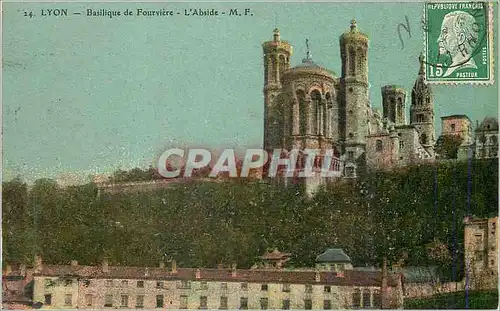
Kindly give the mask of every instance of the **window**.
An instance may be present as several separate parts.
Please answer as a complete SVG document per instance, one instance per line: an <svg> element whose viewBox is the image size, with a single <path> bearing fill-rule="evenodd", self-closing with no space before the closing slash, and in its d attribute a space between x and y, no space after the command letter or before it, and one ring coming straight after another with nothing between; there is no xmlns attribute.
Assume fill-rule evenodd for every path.
<svg viewBox="0 0 500 311"><path fill-rule="evenodd" d="M200 284L200 288L201 290L205 290L208 289L208 285L207 281L202 281Z"/></svg>
<svg viewBox="0 0 500 311"><path fill-rule="evenodd" d="M260 299L260 305L262 310L264 310L268 309L268 298L263 297L263 298Z"/></svg>
<svg viewBox="0 0 500 311"><path fill-rule="evenodd" d="M402 149L404 148L404 141L400 140L399 143L399 148Z"/></svg>
<svg viewBox="0 0 500 311"><path fill-rule="evenodd" d="M85 297L85 305L88 306L92 306L92 298L93 298L91 294L86 294Z"/></svg>
<svg viewBox="0 0 500 311"><path fill-rule="evenodd" d="M121 305L119 306L124 307L128 307L128 295L121 295Z"/></svg>
<svg viewBox="0 0 500 311"><path fill-rule="evenodd" d="M157 295L156 298L156 308L163 308L164 304L164 300L163 295Z"/></svg>
<svg viewBox="0 0 500 311"><path fill-rule="evenodd" d="M359 289L354 289L352 296L352 306L355 308L359 308L361 305L361 293Z"/></svg>
<svg viewBox="0 0 500 311"><path fill-rule="evenodd" d="M71 286L72 284L72 280L70 279L65 279L64 281L64 285L67 286Z"/></svg>
<svg viewBox="0 0 500 311"><path fill-rule="evenodd" d="M306 285L305 286L305 292L308 293L312 293L312 285L308 285L310 284Z"/></svg>
<svg viewBox="0 0 500 311"><path fill-rule="evenodd" d="M283 284L282 287L282 291L285 292L290 292L290 284Z"/></svg>
<svg viewBox="0 0 500 311"><path fill-rule="evenodd" d="M421 144L425 145L426 143L427 145L427 136L424 132L421 136L420 140Z"/></svg>
<svg viewBox="0 0 500 311"><path fill-rule="evenodd" d="M375 289L373 293L373 307L379 309L381 308L382 304L382 299L380 291L381 290Z"/></svg>
<svg viewBox="0 0 500 311"><path fill-rule="evenodd" d="M121 285L123 287L128 287L128 281L126 280L122 280Z"/></svg>
<svg viewBox="0 0 500 311"><path fill-rule="evenodd" d="M144 288L144 281L137 281L137 288Z"/></svg>
<svg viewBox="0 0 500 311"><path fill-rule="evenodd" d="M190 282L186 280L182 280L180 284L179 288L184 289L189 289L190 287Z"/></svg>
<svg viewBox="0 0 500 311"><path fill-rule="evenodd" d="M494 259L490 260L490 265L494 266L494 260L492 260Z"/></svg>
<svg viewBox="0 0 500 311"><path fill-rule="evenodd" d="M312 300L310 299L305 299L304 302L304 309L309 310L313 309L312 308Z"/></svg>
<svg viewBox="0 0 500 311"><path fill-rule="evenodd" d="M248 289L248 283L241 283L241 290L247 291Z"/></svg>
<svg viewBox="0 0 500 311"><path fill-rule="evenodd" d="M105 286L108 287L112 287L113 285L113 280L106 280L105 282Z"/></svg>
<svg viewBox="0 0 500 311"><path fill-rule="evenodd" d="M331 291L331 286L324 286L324 292L326 293L330 293Z"/></svg>
<svg viewBox="0 0 500 311"><path fill-rule="evenodd" d="M370 306L370 291L367 289L366 288L363 292L363 308L371 307Z"/></svg>
<svg viewBox="0 0 500 311"><path fill-rule="evenodd" d="M261 287L261 291L268 291L268 284L262 284Z"/></svg>
<svg viewBox="0 0 500 311"><path fill-rule="evenodd" d="M44 284L45 282L45 287L47 288L55 285L55 282L51 279L45 279Z"/></svg>
<svg viewBox="0 0 500 311"><path fill-rule="evenodd" d="M450 127L452 132L454 132L456 128L456 125L455 124L451 124Z"/></svg>
<svg viewBox="0 0 500 311"><path fill-rule="evenodd" d="M383 150L383 144L382 140L376 140L376 152L382 152Z"/></svg>
<svg viewBox="0 0 500 311"><path fill-rule="evenodd" d="M324 300L323 304L323 308L324 310L328 310L332 309L332 307L331 300Z"/></svg>
<svg viewBox="0 0 500 311"><path fill-rule="evenodd" d="M224 296L220 297L220 305L219 309L227 309L228 307L228 298Z"/></svg>
<svg viewBox="0 0 500 311"><path fill-rule="evenodd" d="M244 297L241 297L240 300L240 309L245 310L249 309L248 308L248 298Z"/></svg>
<svg viewBox="0 0 500 311"><path fill-rule="evenodd" d="M285 299L284 301L283 299L282 305L282 309L285 310L289 310L290 308L290 301L289 299Z"/></svg>
<svg viewBox="0 0 500 311"><path fill-rule="evenodd" d="M72 294L66 294L65 297L65 305L67 306L71 306L72 304Z"/></svg>
<svg viewBox="0 0 500 311"><path fill-rule="evenodd" d="M156 288L163 288L164 284L164 282L162 281L157 281L156 284Z"/></svg>
<svg viewBox="0 0 500 311"><path fill-rule="evenodd" d="M105 297L105 302L104 307L112 307L113 305L113 296L109 294L108 293Z"/></svg>
<svg viewBox="0 0 500 311"><path fill-rule="evenodd" d="M52 295L50 294L46 294L45 296L44 294L44 299L45 303L43 304L47 305L51 305L52 303Z"/></svg>
<svg viewBox="0 0 500 311"><path fill-rule="evenodd" d="M136 308L143 308L144 306L144 295L138 295L136 298Z"/></svg>
<svg viewBox="0 0 500 311"><path fill-rule="evenodd" d="M188 297L185 295L181 295L180 298L180 309L187 309L188 301Z"/></svg>
<svg viewBox="0 0 500 311"><path fill-rule="evenodd" d="M350 160L354 159L354 152L353 151L349 151L348 154L348 159Z"/></svg>
<svg viewBox="0 0 500 311"><path fill-rule="evenodd" d="M200 296L200 304L199 309L207 309L207 296Z"/></svg>

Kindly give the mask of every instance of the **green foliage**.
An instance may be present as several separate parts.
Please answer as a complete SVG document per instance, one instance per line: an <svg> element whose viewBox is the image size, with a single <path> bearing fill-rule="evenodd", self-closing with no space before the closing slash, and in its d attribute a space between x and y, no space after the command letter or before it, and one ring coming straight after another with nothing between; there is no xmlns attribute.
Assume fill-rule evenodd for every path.
<svg viewBox="0 0 500 311"><path fill-rule="evenodd" d="M67 264L74 259L83 264L97 264L107 255L113 264L130 265L155 265L161 260L175 258L180 266L215 267L218 263L227 264L236 263L241 267L251 267L267 249L276 247L292 254L290 266L312 266L316 256L328 247L342 247L356 265L379 265L385 255L391 263L399 262L403 256L407 265L439 265L446 278L460 280L463 262L463 219L467 210L468 170L467 161L435 165L416 166L390 172L370 172L356 181L339 182L322 190L312 199L305 199L300 185L282 186L272 183L233 179L222 182L195 181L176 184L170 188L141 192L126 192L114 194L98 193L97 185L92 184L62 188L50 180L38 180L30 190L19 179L3 183L4 261L30 261L34 254L41 253L46 263ZM474 160L471 164L471 213L478 217L487 217L497 214L498 198L498 160ZM435 256L427 246L436 240L449 250L449 255Z"/></svg>
<svg viewBox="0 0 500 311"><path fill-rule="evenodd" d="M453 135L447 134L449 135L441 135L438 139L436 143L436 152L441 158L448 159L456 159L457 157L459 148L462 142L462 138L458 135Z"/></svg>
<svg viewBox="0 0 500 311"><path fill-rule="evenodd" d="M423 298L405 299L404 304L404 309L466 309L466 295L464 291L460 292L440 294L427 298ZM480 291L474 292L472 291L468 293L468 309L498 309L498 291Z"/></svg>

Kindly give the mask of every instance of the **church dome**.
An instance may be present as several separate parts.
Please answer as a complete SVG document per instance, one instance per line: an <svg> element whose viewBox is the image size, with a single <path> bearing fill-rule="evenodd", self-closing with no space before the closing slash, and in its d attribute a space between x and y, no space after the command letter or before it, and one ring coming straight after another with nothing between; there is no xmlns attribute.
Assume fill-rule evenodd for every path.
<svg viewBox="0 0 500 311"><path fill-rule="evenodd" d="M368 44L368 36L365 34L359 31L357 27L356 21L354 18L351 22L350 30L341 35L340 37L341 45L342 43L355 42L359 42L363 43Z"/></svg>
<svg viewBox="0 0 500 311"><path fill-rule="evenodd" d="M306 56L302 61L302 63L285 71L284 74L284 79L290 78L297 75L305 75L303 74L312 75L310 74L323 76L329 79L333 79L337 75L333 71L326 68L314 62L312 59L310 51L308 49Z"/></svg>

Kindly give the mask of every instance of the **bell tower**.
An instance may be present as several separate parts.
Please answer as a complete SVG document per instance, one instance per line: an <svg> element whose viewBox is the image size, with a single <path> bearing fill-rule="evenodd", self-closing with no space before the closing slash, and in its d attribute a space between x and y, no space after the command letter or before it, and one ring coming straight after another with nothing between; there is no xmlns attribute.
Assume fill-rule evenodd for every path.
<svg viewBox="0 0 500 311"><path fill-rule="evenodd" d="M287 42L281 40L279 29L275 29L273 33L273 40L262 43L264 58L264 87L263 91L264 95L264 149L269 150L280 146L282 137L279 135L283 130L284 117L280 105L280 95L282 88L282 80L283 74L290 66L290 58L292 54L292 46Z"/></svg>
<svg viewBox="0 0 500 311"><path fill-rule="evenodd" d="M419 57L420 66L418 76L413 87L411 96L410 119L410 124L415 126L419 134L420 143L428 152L434 158L434 146L436 141L435 137L434 118L434 107L433 103L434 99L430 86L425 83L425 70L424 57L421 53Z"/></svg>
<svg viewBox="0 0 500 311"><path fill-rule="evenodd" d="M341 88L340 127L341 131L340 135L343 142L343 147L347 162L356 162L365 151L366 143L366 137L368 134L368 115L370 108L368 96L368 60L367 56L369 43L367 36L359 31L355 19L351 21L350 30L341 35L340 40L340 48L342 64L341 83Z"/></svg>

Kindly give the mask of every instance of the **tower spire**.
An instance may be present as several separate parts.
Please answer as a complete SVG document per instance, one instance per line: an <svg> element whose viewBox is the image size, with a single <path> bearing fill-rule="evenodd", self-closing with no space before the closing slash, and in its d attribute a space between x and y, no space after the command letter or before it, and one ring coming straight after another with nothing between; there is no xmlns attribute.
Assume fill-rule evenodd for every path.
<svg viewBox="0 0 500 311"><path fill-rule="evenodd" d="M419 56L419 61L420 65L419 70L419 75L423 75L425 74L424 57L422 51Z"/></svg>

